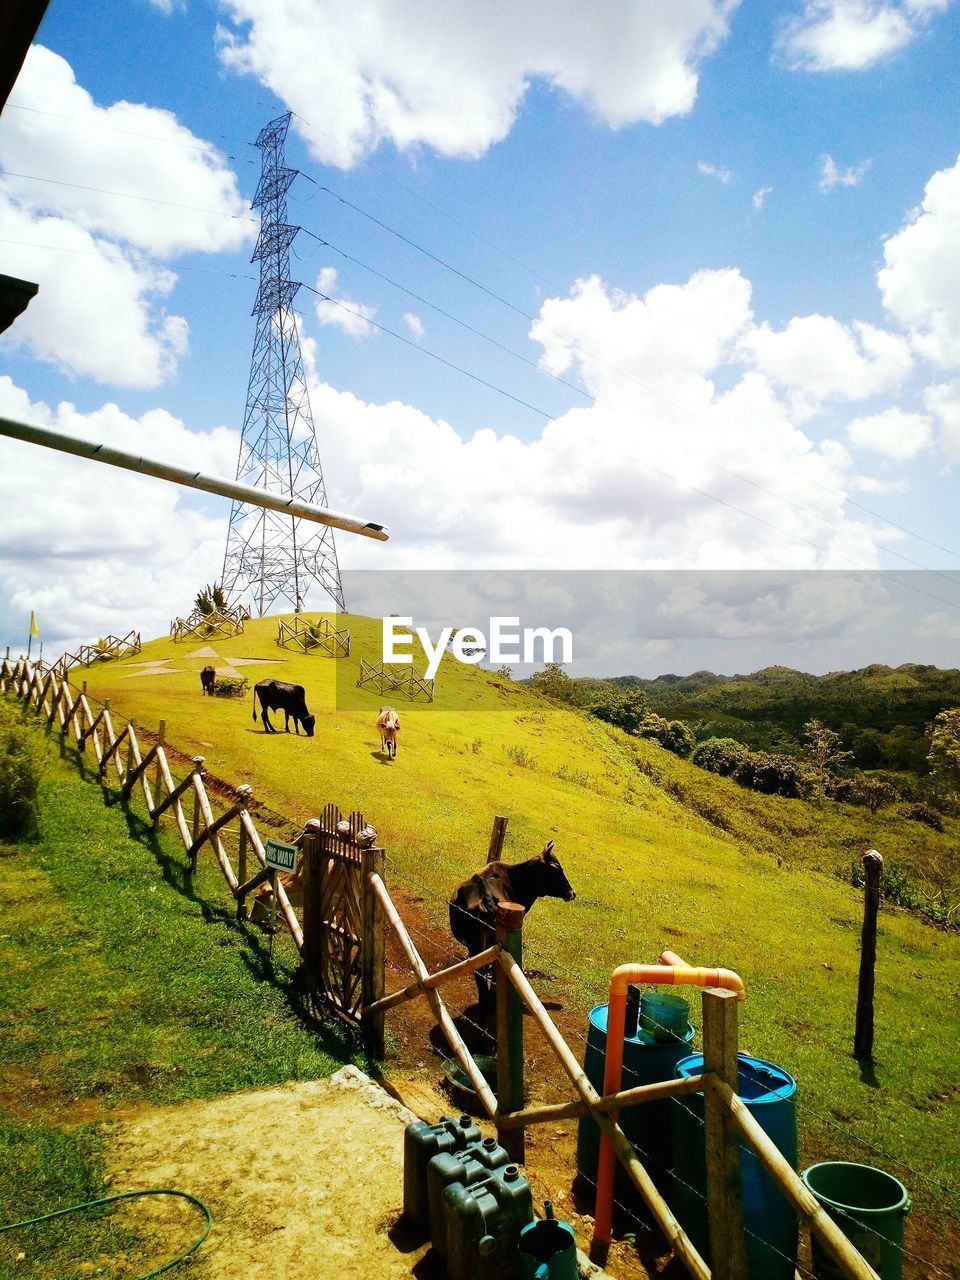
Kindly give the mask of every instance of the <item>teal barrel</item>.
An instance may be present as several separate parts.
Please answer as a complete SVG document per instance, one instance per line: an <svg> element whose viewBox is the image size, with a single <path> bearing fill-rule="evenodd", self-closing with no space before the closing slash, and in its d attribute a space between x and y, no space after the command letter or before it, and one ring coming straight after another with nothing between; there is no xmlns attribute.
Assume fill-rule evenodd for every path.
<svg viewBox="0 0 960 1280"><path fill-rule="evenodd" d="M659 1027L660 1040L640 1027L624 1038L623 1068L621 1088L625 1089L675 1078L677 1063L690 1053L695 1035L695 1028L687 1021L683 1033L668 1035ZM621 1112L619 1122L626 1135L637 1148L641 1159L659 1189L666 1193L671 1165L671 1113L669 1100L632 1106ZM602 1095L606 1052L608 1005L600 1005L590 1011L584 1069L591 1083ZM583 1194L592 1198L596 1181L599 1146L599 1128L591 1116L585 1116L578 1122L577 1171L586 1181ZM645 1211L638 1194L618 1161L615 1186L615 1199L634 1213Z"/></svg>
<svg viewBox="0 0 960 1280"><path fill-rule="evenodd" d="M444 1220L446 1225L445 1263L450 1280L519 1280L521 1269L519 1243L522 1230L534 1217L530 1185L514 1163L489 1172L483 1180L471 1184L455 1183L445 1188L442 1195Z"/></svg>
<svg viewBox="0 0 960 1280"><path fill-rule="evenodd" d="M427 1168L431 1159L438 1154L460 1151L481 1141L481 1132L470 1116L463 1115L456 1119L444 1116L435 1126L419 1120L406 1125L404 1137L404 1213L410 1223L420 1228L425 1234L429 1229L429 1211L427 1177Z"/></svg>
<svg viewBox="0 0 960 1280"><path fill-rule="evenodd" d="M493 1170L510 1164L510 1158L506 1150L491 1136L457 1151L442 1152L432 1158L427 1167L427 1195L431 1244L438 1254L444 1256L446 1226L443 1214L443 1193L447 1186L457 1183L468 1185L481 1181Z"/></svg>
<svg viewBox="0 0 960 1280"><path fill-rule="evenodd" d="M750 1150L745 1145L740 1148L741 1185L749 1280L794 1280L797 1255L798 1231L796 1214ZM702 1256L709 1262L703 1093L670 1101L673 1124L673 1184L670 1200L674 1213ZM787 1071L769 1062L740 1053L737 1094L794 1170L797 1166L796 1081ZM680 1078L700 1074L703 1069L703 1054L694 1054L677 1063L676 1073Z"/></svg>
<svg viewBox="0 0 960 1280"><path fill-rule="evenodd" d="M801 1174L804 1183L882 1280L902 1280L904 1220L911 1207L908 1191L899 1180L882 1170L856 1163L824 1162L810 1167ZM814 1236L813 1243L813 1271L818 1280L842 1280L843 1274L831 1256Z"/></svg>

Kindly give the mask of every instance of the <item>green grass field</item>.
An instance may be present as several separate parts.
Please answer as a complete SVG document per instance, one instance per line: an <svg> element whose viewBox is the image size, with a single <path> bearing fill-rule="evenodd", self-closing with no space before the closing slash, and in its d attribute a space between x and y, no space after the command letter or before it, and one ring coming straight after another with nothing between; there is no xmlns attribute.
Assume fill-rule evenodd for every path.
<svg viewBox="0 0 960 1280"><path fill-rule="evenodd" d="M181 846L171 833L156 839L151 830L80 774L71 759L60 759L51 737L41 795L41 834L39 840L0 845L0 1119L0 1223L12 1222L108 1194L101 1121L110 1107L142 1101L159 1102L205 1097L241 1088L326 1076L350 1057L350 1048L337 1026L305 1026L287 992L296 953L287 939L272 962L259 932L236 925L219 872L207 863L192 880L185 873ZM168 1241L145 1241L136 1227L137 1210L131 1206L105 1217L86 1214L0 1235L0 1277L73 1277L96 1258L104 1275L138 1275L148 1268L135 1265L158 1250L157 1264L173 1254ZM186 1212L176 1236L184 1245L197 1235L197 1222ZM3 704L0 714L18 714L17 708Z"/></svg>
<svg viewBox="0 0 960 1280"><path fill-rule="evenodd" d="M956 874L957 824L950 821L942 834L895 816L825 802L817 805L758 796L535 695L497 676L443 660L434 706L401 704L400 755L390 764L380 759L374 721L381 697L353 687L361 655L375 662L380 656L380 622L348 616L354 644L349 660L292 653L275 647L276 620L252 621L242 636L210 642L217 656L206 657L204 642L152 641L138 657L88 670L89 690L151 731L165 718L168 741L187 754L203 753L210 771L232 782L251 782L256 797L299 822L331 802L363 810L387 846L389 878L423 897L423 911L443 929L450 890L482 863L493 814L508 814L507 860L521 860L552 839L579 896L573 905L543 901L532 914L525 936L530 964L566 979L565 1000L587 1008L603 1000L611 967L623 961L651 961L668 945L692 963L733 967L743 976L750 996L742 1010L743 1048L788 1067L798 1078L803 1150L819 1158L874 1159L904 1178L919 1205L958 1221L960 1205L928 1181L960 1186L960 1056L954 1011L960 988L960 939L895 909L882 916L877 984L877 1085L863 1083L851 1053L862 897L834 874L872 846L913 874ZM221 669L237 658L264 660L238 669L254 680L268 676L303 683L318 723L315 738L265 734L251 718L251 702L201 698L198 672L207 661ZM901 1164L886 1162L860 1143L874 1144Z"/></svg>

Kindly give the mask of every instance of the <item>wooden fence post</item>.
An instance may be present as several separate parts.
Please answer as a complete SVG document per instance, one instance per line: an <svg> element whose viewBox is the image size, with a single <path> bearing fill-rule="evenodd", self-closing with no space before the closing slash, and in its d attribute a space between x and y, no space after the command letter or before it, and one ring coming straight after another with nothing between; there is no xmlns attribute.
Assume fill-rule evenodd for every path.
<svg viewBox="0 0 960 1280"><path fill-rule="evenodd" d="M502 855L508 821L507 817L498 815L494 819L489 845L487 862L500 860Z"/></svg>
<svg viewBox="0 0 960 1280"><path fill-rule="evenodd" d="M714 1091L707 1089L705 1093L706 1184L711 1266L711 1277L715 1280L746 1280L747 1270L741 1196L740 1140L727 1107ZM718 989L706 989L702 997L704 1070L713 1072L736 1093L738 1089L738 999L735 992Z"/></svg>
<svg viewBox="0 0 960 1280"><path fill-rule="evenodd" d="M862 856L865 875L864 896L864 911L861 938L861 949L853 1056L859 1061L868 1063L873 1061L875 969L877 936L877 919L880 902L880 879L883 866L883 857L875 850L869 850Z"/></svg>
<svg viewBox="0 0 960 1280"><path fill-rule="evenodd" d="M381 847L361 849L361 1036L366 1053L381 1061L384 1056L384 1033L385 1015L383 1011L372 1014L364 1012L367 1006L382 998L385 993L385 938L386 922L381 901L370 882L370 875L376 875L383 879L386 854Z"/></svg>
<svg viewBox="0 0 960 1280"><path fill-rule="evenodd" d="M158 749L155 776L155 788L158 804L161 788L164 783L162 771L161 756L165 745L166 729L166 720L160 719L158 728L157 743ZM153 821L153 828L156 832L160 827L160 814L156 812Z"/></svg>
<svg viewBox="0 0 960 1280"><path fill-rule="evenodd" d="M201 811L199 789L194 785L194 802L192 824L192 842L194 846L200 833ZM194 756L192 774L202 779L204 760L204 756ZM190 860L190 873L196 871L197 861L197 856L195 852Z"/></svg>
<svg viewBox="0 0 960 1280"><path fill-rule="evenodd" d="M506 1114L522 1110L524 1102L523 1002L501 964L496 964L494 971L496 982L497 1093L498 1113ZM503 952L511 956L517 964L522 966L522 934L524 910L519 904L504 902L498 905L496 917L496 942ZM514 1162L523 1163L525 1159L525 1130L521 1128L506 1129L497 1124L497 1139ZM501 822L500 847L507 818L497 817L490 847L497 834L497 824Z"/></svg>
<svg viewBox="0 0 960 1280"><path fill-rule="evenodd" d="M239 826L237 874L238 881L242 885L246 883L247 877L247 836L246 827L242 817L242 813L247 810L252 794L252 788L247 784L240 784L236 789L237 798L242 807L241 817Z"/></svg>
<svg viewBox="0 0 960 1280"><path fill-rule="evenodd" d="M306 822L301 838L301 854L303 861L303 904L302 909L303 931L303 945L301 951L301 963L305 989L309 992L316 992L321 982L320 944L322 914L320 897L322 885L320 839L323 824L321 819L313 818Z"/></svg>

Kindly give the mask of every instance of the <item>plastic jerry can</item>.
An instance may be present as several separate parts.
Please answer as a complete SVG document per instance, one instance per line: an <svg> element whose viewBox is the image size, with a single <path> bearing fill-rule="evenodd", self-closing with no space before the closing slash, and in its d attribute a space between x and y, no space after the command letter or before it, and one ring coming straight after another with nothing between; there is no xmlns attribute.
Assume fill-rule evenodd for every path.
<svg viewBox="0 0 960 1280"><path fill-rule="evenodd" d="M534 1219L531 1188L516 1164L508 1164L482 1180L469 1185L455 1183L445 1188L442 1195L446 1232L446 1265L450 1280L520 1280L519 1238L523 1227Z"/></svg>
<svg viewBox="0 0 960 1280"><path fill-rule="evenodd" d="M443 1193L446 1187L457 1183L469 1185L482 1180L493 1170L506 1166L510 1162L509 1153L490 1136L457 1152L444 1152L433 1157L428 1164L426 1180L430 1235L432 1246L442 1257L446 1253L446 1228L443 1205Z"/></svg>
<svg viewBox="0 0 960 1280"><path fill-rule="evenodd" d="M458 1151L481 1140L480 1130L471 1117L463 1115L457 1119L443 1116L435 1126L422 1121L415 1121L406 1126L404 1137L404 1213L410 1222L420 1226L424 1232L429 1231L429 1207L427 1187L427 1165L436 1154Z"/></svg>

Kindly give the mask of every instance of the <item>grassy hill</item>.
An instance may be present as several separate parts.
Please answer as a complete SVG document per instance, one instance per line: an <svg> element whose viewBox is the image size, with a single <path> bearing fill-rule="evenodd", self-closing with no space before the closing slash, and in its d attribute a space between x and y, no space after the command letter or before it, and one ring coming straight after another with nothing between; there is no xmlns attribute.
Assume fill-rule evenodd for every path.
<svg viewBox="0 0 960 1280"><path fill-rule="evenodd" d="M743 1047L786 1066L800 1080L799 1113L805 1156L873 1160L903 1177L918 1204L958 1222L960 1207L927 1181L960 1185L960 1044L948 1030L960 989L960 937L934 929L900 910L882 915L877 986L877 1088L864 1083L851 1057L861 897L834 874L870 846L919 874L925 864L956 862L958 824L948 820L942 834L887 813L759 796L678 760L649 742L633 739L500 677L444 659L433 706L400 704L402 729L396 762L381 761L374 719L383 698L354 687L360 656L380 659L380 621L347 616L354 643L350 659L295 654L275 647L276 619L252 621L241 637L203 642L151 641L137 657L86 672L90 691L152 731L165 718L168 742L187 754L204 754L209 771L233 782L251 782L256 797L299 822L331 802L362 810L377 828L388 853L387 878L422 897L425 915L443 931L450 890L482 864L493 814L509 815L508 862L534 854L551 838L578 894L575 904L538 903L525 932L528 963L551 976L566 1005L587 1008L604 1000L610 969L625 960L650 961L668 944L693 964L723 965L741 972L750 995L742 1011ZM251 701L201 698L199 671L208 661L221 670L238 659L258 662L235 667L254 680L270 675L304 684L317 721L315 738L266 734L251 718ZM884 1150L902 1166L872 1155L863 1142Z"/></svg>

